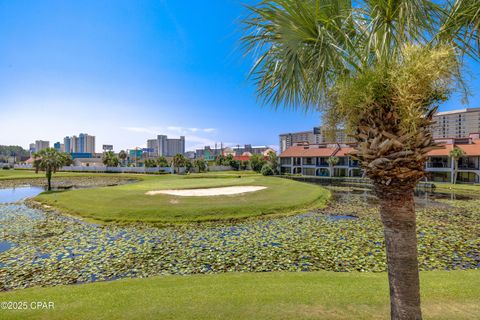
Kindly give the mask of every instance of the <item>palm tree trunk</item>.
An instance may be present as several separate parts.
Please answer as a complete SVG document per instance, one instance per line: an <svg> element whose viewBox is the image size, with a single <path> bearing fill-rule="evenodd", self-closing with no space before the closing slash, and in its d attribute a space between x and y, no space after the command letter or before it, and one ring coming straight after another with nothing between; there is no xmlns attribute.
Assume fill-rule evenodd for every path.
<svg viewBox="0 0 480 320"><path fill-rule="evenodd" d="M51 191L51 179L52 175L51 171L47 171L46 174L48 186L48 191Z"/></svg>
<svg viewBox="0 0 480 320"><path fill-rule="evenodd" d="M414 186L405 186L391 189L381 185L376 185L375 190L380 201L380 213L384 228L388 268L388 272L390 291L391 319L396 320L418 320L422 318L420 304L420 290L417 251L416 226L416 219L414 199Z"/></svg>
<svg viewBox="0 0 480 320"><path fill-rule="evenodd" d="M458 165L458 159L456 159L454 165L454 171L453 184L456 184L457 179Z"/></svg>

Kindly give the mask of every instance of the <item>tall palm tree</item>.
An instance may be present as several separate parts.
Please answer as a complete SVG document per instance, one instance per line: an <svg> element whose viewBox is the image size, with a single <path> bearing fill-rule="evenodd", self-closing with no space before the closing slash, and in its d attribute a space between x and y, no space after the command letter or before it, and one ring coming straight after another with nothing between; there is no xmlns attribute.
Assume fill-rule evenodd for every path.
<svg viewBox="0 0 480 320"><path fill-rule="evenodd" d="M457 179L458 167L458 163L459 159L465 155L464 151L461 149L457 147L456 147L450 151L449 154L450 156L454 162L454 170L453 174L451 178L451 182L454 184L456 184Z"/></svg>
<svg viewBox="0 0 480 320"><path fill-rule="evenodd" d="M478 1L470 0L356 0L263 0L257 5L248 7L249 15L244 19L245 35L241 38L247 54L256 58L250 75L256 84L259 97L267 104L297 108L309 108L322 111L326 123L334 134L336 127L345 127L358 142L354 154L371 180L380 203L380 211L384 228L390 289L391 315L392 319L421 319L415 213L413 193L415 185L423 176L428 151L437 148L429 129L438 104L448 98L450 92L462 84L459 70L465 54L478 60L480 39Z"/></svg>
<svg viewBox="0 0 480 320"><path fill-rule="evenodd" d="M59 152L53 148L47 148L33 154L33 165L37 174L39 170L40 171L45 171L48 185L48 191L52 190L51 185L51 179L53 174L58 170L69 162L70 155L65 153Z"/></svg>

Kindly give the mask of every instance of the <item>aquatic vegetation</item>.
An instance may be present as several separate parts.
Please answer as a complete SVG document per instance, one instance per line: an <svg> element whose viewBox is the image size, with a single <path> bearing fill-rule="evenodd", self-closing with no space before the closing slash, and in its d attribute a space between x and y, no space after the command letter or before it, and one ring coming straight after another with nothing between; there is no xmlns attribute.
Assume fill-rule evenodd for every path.
<svg viewBox="0 0 480 320"><path fill-rule="evenodd" d="M173 227L158 228L147 224L117 225L98 225L90 224L52 212L45 212L27 207L23 204L0 205L0 239L14 244L12 248L0 253L0 283L3 290L39 285L42 286L116 279L126 277L145 277L163 274L185 274L231 272L300 271L328 270L341 272L354 271L382 272L386 270L386 264L383 239L383 232L377 208L368 201L369 193L362 193L345 196L336 195L337 200L328 207L318 211L300 215L267 219L253 219L237 222L186 224ZM420 270L430 270L475 269L480 267L480 200L437 200L427 207L417 209Z"/></svg>
<svg viewBox="0 0 480 320"><path fill-rule="evenodd" d="M62 177L52 180L52 187L60 189L80 188L87 187L95 187L119 185L137 181L137 179L130 177L123 177L116 175L107 176L103 175L86 175L80 176ZM45 187L47 182L43 175L39 174L38 176L31 178L1 179L0 180L0 188L8 188L17 187L22 185L37 186Z"/></svg>

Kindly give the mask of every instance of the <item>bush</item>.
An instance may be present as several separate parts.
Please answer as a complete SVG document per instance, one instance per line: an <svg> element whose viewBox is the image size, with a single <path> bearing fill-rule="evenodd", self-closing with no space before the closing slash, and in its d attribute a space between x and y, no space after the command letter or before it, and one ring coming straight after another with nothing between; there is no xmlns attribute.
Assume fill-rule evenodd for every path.
<svg viewBox="0 0 480 320"><path fill-rule="evenodd" d="M254 170L256 172L261 172L261 170L263 167L267 162L262 155L256 154L255 154L251 156L250 161L250 165L253 171Z"/></svg>
<svg viewBox="0 0 480 320"><path fill-rule="evenodd" d="M261 174L265 176L269 176L274 175L274 171L270 164L264 164L261 169Z"/></svg>
<svg viewBox="0 0 480 320"><path fill-rule="evenodd" d="M233 170L237 171L239 170L241 165L240 161L236 160L231 160L229 164L233 169Z"/></svg>

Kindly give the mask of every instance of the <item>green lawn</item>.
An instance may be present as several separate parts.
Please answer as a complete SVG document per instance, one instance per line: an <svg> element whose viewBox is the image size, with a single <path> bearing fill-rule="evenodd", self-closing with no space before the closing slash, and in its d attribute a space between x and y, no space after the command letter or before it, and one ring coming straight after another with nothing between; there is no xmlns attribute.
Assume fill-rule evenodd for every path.
<svg viewBox="0 0 480 320"><path fill-rule="evenodd" d="M322 187L290 180L251 174L242 175L229 173L217 174L180 175L145 175L139 176L141 181L122 186L75 190L62 192L44 193L34 199L44 203L56 207L67 213L78 215L91 220L106 222L114 221L123 222L142 221L160 223L233 219L272 214L282 214L295 212L323 206L329 197L329 192ZM159 194L155 195L146 195L146 191L166 189L208 188L213 187L236 186L242 185L265 186L264 190L236 195L204 197L183 197Z"/></svg>
<svg viewBox="0 0 480 320"><path fill-rule="evenodd" d="M54 303L54 310L27 310L23 311L0 310L0 319L176 319L319 319L389 319L388 283L386 273L356 273L311 272L307 273L230 273L215 275L177 276L168 276L140 279L131 279L80 285L24 289L0 294L0 301L50 301ZM479 271L432 271L421 273L422 297L422 306L424 319L480 319L480 285L478 287Z"/></svg>
<svg viewBox="0 0 480 320"><path fill-rule="evenodd" d="M449 190L471 192L480 192L480 184L458 184L444 183L440 183L436 182L435 185L436 186L435 190L440 192Z"/></svg>

